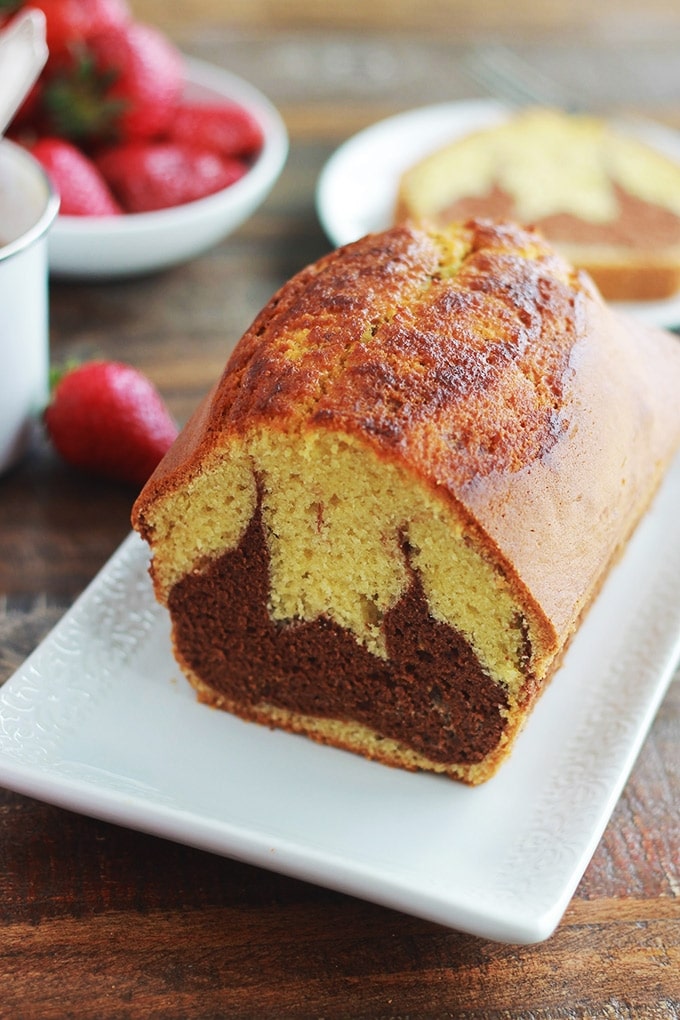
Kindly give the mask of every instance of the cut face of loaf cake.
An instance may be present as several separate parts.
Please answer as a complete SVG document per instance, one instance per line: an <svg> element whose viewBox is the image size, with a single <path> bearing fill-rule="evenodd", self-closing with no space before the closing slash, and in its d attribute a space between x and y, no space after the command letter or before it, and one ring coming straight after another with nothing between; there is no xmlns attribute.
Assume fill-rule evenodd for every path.
<svg viewBox="0 0 680 1020"><path fill-rule="evenodd" d="M574 272L536 235L516 227L473 221L438 234L401 226L337 250L296 276L271 300L238 344L220 379L141 493L133 511L133 524L153 548L151 571L158 599L170 609L176 658L202 699L247 719L290 730L395 766L441 772L473 784L487 779L503 760L611 564L649 503L680 438L680 348L671 336L633 326L607 309L587 278Z"/></svg>
<svg viewBox="0 0 680 1020"><path fill-rule="evenodd" d="M405 172L399 184L396 219L440 225L477 216L505 219L536 227L573 264L589 272L605 299L621 301L663 299L680 291L680 165L634 136L597 117L539 108L518 113L493 126L470 133L433 152Z"/></svg>

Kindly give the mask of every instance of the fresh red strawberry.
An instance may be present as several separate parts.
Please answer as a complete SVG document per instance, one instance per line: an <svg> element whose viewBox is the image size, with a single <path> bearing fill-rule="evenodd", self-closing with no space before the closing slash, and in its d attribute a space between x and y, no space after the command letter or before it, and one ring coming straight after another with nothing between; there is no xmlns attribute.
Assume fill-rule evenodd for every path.
<svg viewBox="0 0 680 1020"><path fill-rule="evenodd" d="M66 372L57 383L44 417L48 433L55 448L67 463L80 469L120 481L142 486L176 438L177 429L159 393L147 377L130 365L113 361L92 361Z"/></svg>
<svg viewBox="0 0 680 1020"><path fill-rule="evenodd" d="M184 204L211 194L230 186L246 172L247 166L243 161L223 158L213 152L196 150L172 143L143 143L137 142L112 148L97 157L98 167L125 211L135 213L152 211Z"/></svg>
<svg viewBox="0 0 680 1020"><path fill-rule="evenodd" d="M44 11L46 22L46 36L49 53L48 66L60 63L64 58L71 57L79 46L95 33L107 30L114 26L123 25L131 20L131 12L126 0L28 0L22 6L36 8Z"/></svg>
<svg viewBox="0 0 680 1020"><path fill-rule="evenodd" d="M145 138L157 135L168 127L180 98L184 82L184 64L181 54L165 35L151 26L134 21L90 34L77 53L77 59L66 63L45 82L43 102L47 124L52 133L85 146L106 142Z"/></svg>
<svg viewBox="0 0 680 1020"><path fill-rule="evenodd" d="M263 143L263 130L256 118L245 108L233 102L203 104L183 101L174 113L168 132L169 139L195 148L218 152L221 156L251 158L259 152Z"/></svg>
<svg viewBox="0 0 680 1020"><path fill-rule="evenodd" d="M30 150L43 166L49 175L61 199L60 212L65 215L80 216L96 216L119 215L122 211L97 167L73 145L60 139L50 137L37 140Z"/></svg>
<svg viewBox="0 0 680 1020"><path fill-rule="evenodd" d="M164 34L148 25L134 21L123 30L117 29L99 33L89 39L89 46L99 70L116 77L106 97L120 101L124 110L118 122L118 129L122 138L149 137L165 129L170 123L183 88L184 80L184 64L180 53Z"/></svg>

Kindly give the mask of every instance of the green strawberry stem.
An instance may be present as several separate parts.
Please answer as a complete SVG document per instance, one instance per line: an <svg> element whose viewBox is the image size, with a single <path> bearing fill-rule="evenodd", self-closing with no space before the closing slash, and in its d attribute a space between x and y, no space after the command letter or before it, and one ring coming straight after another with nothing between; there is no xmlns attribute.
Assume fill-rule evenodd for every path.
<svg viewBox="0 0 680 1020"><path fill-rule="evenodd" d="M125 100L106 98L106 92L116 80L117 74L110 71L102 72L97 69L93 60L85 48L81 47L72 69L56 73L44 89L43 105L50 130L59 137L81 145L91 142L115 141L117 137L117 123L129 104Z"/></svg>
<svg viewBox="0 0 680 1020"><path fill-rule="evenodd" d="M82 363L79 359L73 358L60 365L54 365L50 366L48 378L48 387L50 399L56 388L64 377L72 371L79 367Z"/></svg>

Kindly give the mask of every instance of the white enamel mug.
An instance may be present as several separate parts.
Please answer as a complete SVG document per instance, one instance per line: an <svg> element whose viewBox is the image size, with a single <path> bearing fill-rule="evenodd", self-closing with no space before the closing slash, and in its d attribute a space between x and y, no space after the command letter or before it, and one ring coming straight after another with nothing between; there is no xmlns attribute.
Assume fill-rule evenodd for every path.
<svg viewBox="0 0 680 1020"><path fill-rule="evenodd" d="M35 424L48 396L49 356L47 235L58 211L59 200L40 164L23 148L5 139L0 139L0 472L4 472L19 460L25 451Z"/></svg>

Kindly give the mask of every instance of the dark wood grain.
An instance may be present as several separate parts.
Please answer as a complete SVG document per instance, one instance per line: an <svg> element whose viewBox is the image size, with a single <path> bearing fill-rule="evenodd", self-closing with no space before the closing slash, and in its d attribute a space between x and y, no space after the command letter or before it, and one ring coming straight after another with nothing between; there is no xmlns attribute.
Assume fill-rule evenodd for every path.
<svg viewBox="0 0 680 1020"><path fill-rule="evenodd" d="M0 1017L7 1018L336 1018L503 1020L678 1020L680 1016L680 684L669 690L600 844L555 935L540 945L521 947L493 944L290 878L79 815L0 789ZM313 208L317 174L334 148L362 126L413 105L479 94L464 70L464 59L479 40L502 39L568 87L577 86L594 107L637 109L680 127L680 12L670 3L537 4L405 2L367 4L190 0L169 5L156 0L137 0L137 14L165 27L185 49L248 77L275 99L292 135L289 162L266 204L235 235L186 266L143 278L98 284L51 282L51 348L54 362L98 356L117 357L140 366L158 384L179 421L184 421L221 370L227 354L260 307L286 278L329 248ZM38 435L27 460L0 480L0 683L11 674L72 603L128 532L133 489L69 472Z"/></svg>

